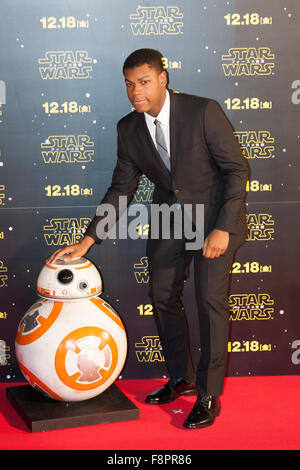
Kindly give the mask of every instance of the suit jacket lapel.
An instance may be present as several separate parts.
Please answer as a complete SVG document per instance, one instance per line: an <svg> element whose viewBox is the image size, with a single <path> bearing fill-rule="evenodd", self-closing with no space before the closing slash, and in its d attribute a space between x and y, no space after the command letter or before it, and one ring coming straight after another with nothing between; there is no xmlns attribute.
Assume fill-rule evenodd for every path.
<svg viewBox="0 0 300 470"><path fill-rule="evenodd" d="M170 99L170 143L171 171L173 175L175 173L176 163L176 158L177 158L180 139L180 133L179 114L177 98L176 93L169 89Z"/></svg>

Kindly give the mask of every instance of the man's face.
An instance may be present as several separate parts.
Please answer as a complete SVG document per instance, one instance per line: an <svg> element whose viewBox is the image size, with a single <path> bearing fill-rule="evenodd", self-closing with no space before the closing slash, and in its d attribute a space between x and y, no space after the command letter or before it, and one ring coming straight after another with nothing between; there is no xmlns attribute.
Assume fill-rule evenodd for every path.
<svg viewBox="0 0 300 470"><path fill-rule="evenodd" d="M164 103L166 94L167 77L165 71L160 72L146 63L142 65L131 69L126 69L124 73L125 77L125 82L127 89L127 93L129 100L136 110L137 112L141 113L145 112L155 117L158 115Z"/></svg>

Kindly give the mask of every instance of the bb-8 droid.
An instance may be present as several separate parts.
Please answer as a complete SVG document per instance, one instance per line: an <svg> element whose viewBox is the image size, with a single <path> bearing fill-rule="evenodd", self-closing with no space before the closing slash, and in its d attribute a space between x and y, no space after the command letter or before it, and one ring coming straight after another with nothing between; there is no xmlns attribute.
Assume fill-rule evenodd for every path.
<svg viewBox="0 0 300 470"><path fill-rule="evenodd" d="M99 297L102 291L102 279L96 267L87 258L79 258L67 264L61 258L52 264L45 264L38 277L36 290L41 298L28 309L19 324L16 336L15 347L18 364L25 378L35 389L56 400L69 402L87 400L100 394L116 380L124 366L127 352L127 340L124 325L115 310L105 301Z"/></svg>

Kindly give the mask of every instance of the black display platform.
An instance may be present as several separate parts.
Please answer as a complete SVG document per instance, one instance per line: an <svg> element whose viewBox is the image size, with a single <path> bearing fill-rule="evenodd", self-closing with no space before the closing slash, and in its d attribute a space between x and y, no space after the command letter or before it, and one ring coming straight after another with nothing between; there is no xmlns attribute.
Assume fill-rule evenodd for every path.
<svg viewBox="0 0 300 470"><path fill-rule="evenodd" d="M11 387L7 387L6 391L6 395L9 401L17 412L22 418L29 428L31 432L36 432L99 424L116 422L139 419L139 410L118 388L114 383L101 394L91 399L79 402L61 402L50 399L39 392L29 385Z"/></svg>

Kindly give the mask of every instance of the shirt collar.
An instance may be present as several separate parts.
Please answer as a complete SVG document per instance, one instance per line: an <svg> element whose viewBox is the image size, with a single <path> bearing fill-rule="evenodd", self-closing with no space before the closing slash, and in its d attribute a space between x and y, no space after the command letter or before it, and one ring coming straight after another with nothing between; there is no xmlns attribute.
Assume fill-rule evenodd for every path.
<svg viewBox="0 0 300 470"><path fill-rule="evenodd" d="M146 113L144 113L146 119L149 123L153 124L155 120L156 119L162 123L162 124L169 125L170 109L170 98L168 90L166 90L166 96L164 104L160 112L157 117L154 117Z"/></svg>

